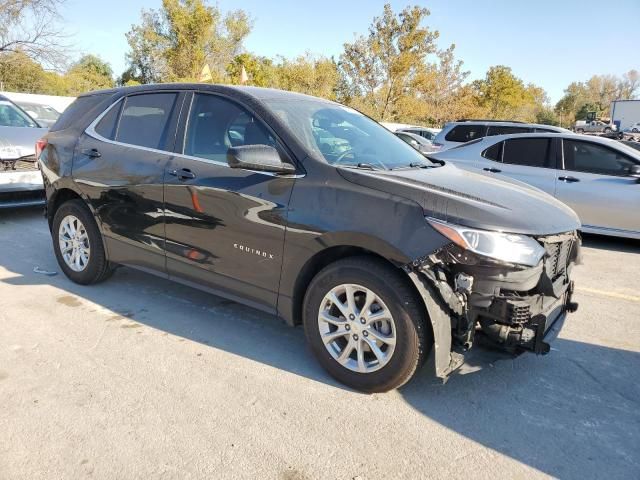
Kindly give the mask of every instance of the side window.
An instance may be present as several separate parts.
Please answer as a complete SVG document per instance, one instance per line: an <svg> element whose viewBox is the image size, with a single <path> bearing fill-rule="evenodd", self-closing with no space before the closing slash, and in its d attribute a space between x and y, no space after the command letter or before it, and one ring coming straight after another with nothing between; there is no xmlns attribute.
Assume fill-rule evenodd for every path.
<svg viewBox="0 0 640 480"><path fill-rule="evenodd" d="M519 138L504 141L504 149L502 158L504 163L527 166L542 167L546 166L550 144L550 140L546 138Z"/></svg>
<svg viewBox="0 0 640 480"><path fill-rule="evenodd" d="M67 107L55 123L50 128L50 132L63 130L69 128L72 124L80 119L92 109L96 107L107 98L107 94L95 94L91 95L78 97L72 104Z"/></svg>
<svg viewBox="0 0 640 480"><path fill-rule="evenodd" d="M488 148L482 152L482 156L490 160L501 162L502 160L502 156L503 142L498 142L498 143Z"/></svg>
<svg viewBox="0 0 640 480"><path fill-rule="evenodd" d="M528 133L532 131L531 128L526 127L506 126L496 126L492 125L488 127L487 136L492 136L505 134Z"/></svg>
<svg viewBox="0 0 640 480"><path fill-rule="evenodd" d="M121 101L116 105L114 105L100 121L95 128L96 133L107 139L114 140L116 135L116 129L120 112L123 102Z"/></svg>
<svg viewBox="0 0 640 480"><path fill-rule="evenodd" d="M231 147L247 145L263 145L276 146L276 141L261 123L237 104L218 96L205 94L195 94L189 116L185 140L184 154L188 155L226 163L227 150Z"/></svg>
<svg viewBox="0 0 640 480"><path fill-rule="evenodd" d="M120 142L128 144L157 149L165 149L167 141L166 137L172 112L177 95L176 93L155 93L149 94L134 95L126 98L122 109L115 139Z"/></svg>
<svg viewBox="0 0 640 480"><path fill-rule="evenodd" d="M557 131L543 128L535 128L535 132L538 133L558 133Z"/></svg>
<svg viewBox="0 0 640 480"><path fill-rule="evenodd" d="M482 125L457 125L445 136L445 140L455 142L467 142L475 139L481 137L485 136L486 126Z"/></svg>
<svg viewBox="0 0 640 480"><path fill-rule="evenodd" d="M565 169L575 171L607 175L627 176L630 170L630 167L636 164L632 159L621 153L602 145L589 142L570 140L563 140L563 151L564 155Z"/></svg>

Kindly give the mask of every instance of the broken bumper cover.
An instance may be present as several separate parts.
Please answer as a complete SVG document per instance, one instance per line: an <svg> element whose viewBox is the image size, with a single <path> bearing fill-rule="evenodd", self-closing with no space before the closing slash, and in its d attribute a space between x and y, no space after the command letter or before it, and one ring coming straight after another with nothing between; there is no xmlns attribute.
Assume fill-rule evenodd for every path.
<svg viewBox="0 0 640 480"><path fill-rule="evenodd" d="M530 267L489 262L451 244L414 265L410 275L425 301L433 329L436 354L436 374L441 377L448 375L461 362L452 362L453 358L478 343L509 351L516 354L529 351L539 354L549 353L549 343L557 336L568 314L578 309L572 298L574 288L570 273L574 264L579 262L580 239L575 232L536 239L544 246L547 253L538 265Z"/></svg>

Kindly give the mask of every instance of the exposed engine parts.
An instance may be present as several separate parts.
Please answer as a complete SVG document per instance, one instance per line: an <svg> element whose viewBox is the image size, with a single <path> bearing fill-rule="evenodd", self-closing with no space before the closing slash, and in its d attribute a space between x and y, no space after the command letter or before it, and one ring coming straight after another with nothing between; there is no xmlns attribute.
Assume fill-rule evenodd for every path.
<svg viewBox="0 0 640 480"><path fill-rule="evenodd" d="M490 260L451 244L413 263L410 268L418 271L434 288L450 311L452 320L451 327L453 345L466 351L477 341L515 353L527 350L540 354L549 352L549 345L544 340L552 325L566 313L577 310L577 304L571 301L574 285L569 279L571 269L579 260L580 239L574 232L536 239L547 251L540 263L532 267L502 263Z"/></svg>

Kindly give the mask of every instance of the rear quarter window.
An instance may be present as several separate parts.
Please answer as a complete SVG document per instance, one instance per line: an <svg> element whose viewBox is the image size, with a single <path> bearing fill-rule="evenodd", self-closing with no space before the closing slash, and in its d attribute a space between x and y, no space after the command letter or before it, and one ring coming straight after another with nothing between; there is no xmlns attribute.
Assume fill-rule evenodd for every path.
<svg viewBox="0 0 640 480"><path fill-rule="evenodd" d="M109 96L108 94L96 94L98 95L93 95L78 97L72 104L68 106L55 123L50 127L50 131L55 131L64 130L70 127L82 118L91 110L97 106Z"/></svg>
<svg viewBox="0 0 640 480"><path fill-rule="evenodd" d="M483 151L481 155L485 158L495 161L502 162L502 152L503 142L498 142L498 143L490 147Z"/></svg>
<svg viewBox="0 0 640 480"><path fill-rule="evenodd" d="M446 141L457 142L466 142L485 136L486 126L482 125L456 125L451 131L446 134L445 139Z"/></svg>

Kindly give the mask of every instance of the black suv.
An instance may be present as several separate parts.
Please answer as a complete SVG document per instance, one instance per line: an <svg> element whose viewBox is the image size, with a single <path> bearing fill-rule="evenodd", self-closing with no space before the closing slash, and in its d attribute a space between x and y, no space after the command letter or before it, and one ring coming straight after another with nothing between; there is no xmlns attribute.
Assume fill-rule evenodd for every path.
<svg viewBox="0 0 640 480"><path fill-rule="evenodd" d="M370 392L390 390L407 382L434 347L433 362L437 376L445 377L462 362L462 353L480 340L516 353L526 350L544 354L550 349L544 338L557 330L569 311L574 310L570 272L579 254L578 219L572 210L546 194L511 180L490 178L431 161L371 119L345 106L313 97L269 89L210 85L164 84L101 91L80 96L43 138L40 162L47 194L47 214L57 259L64 273L76 283L91 284L106 279L116 265L128 265L274 313L291 325L303 324L311 349L330 374L351 387Z"/></svg>

